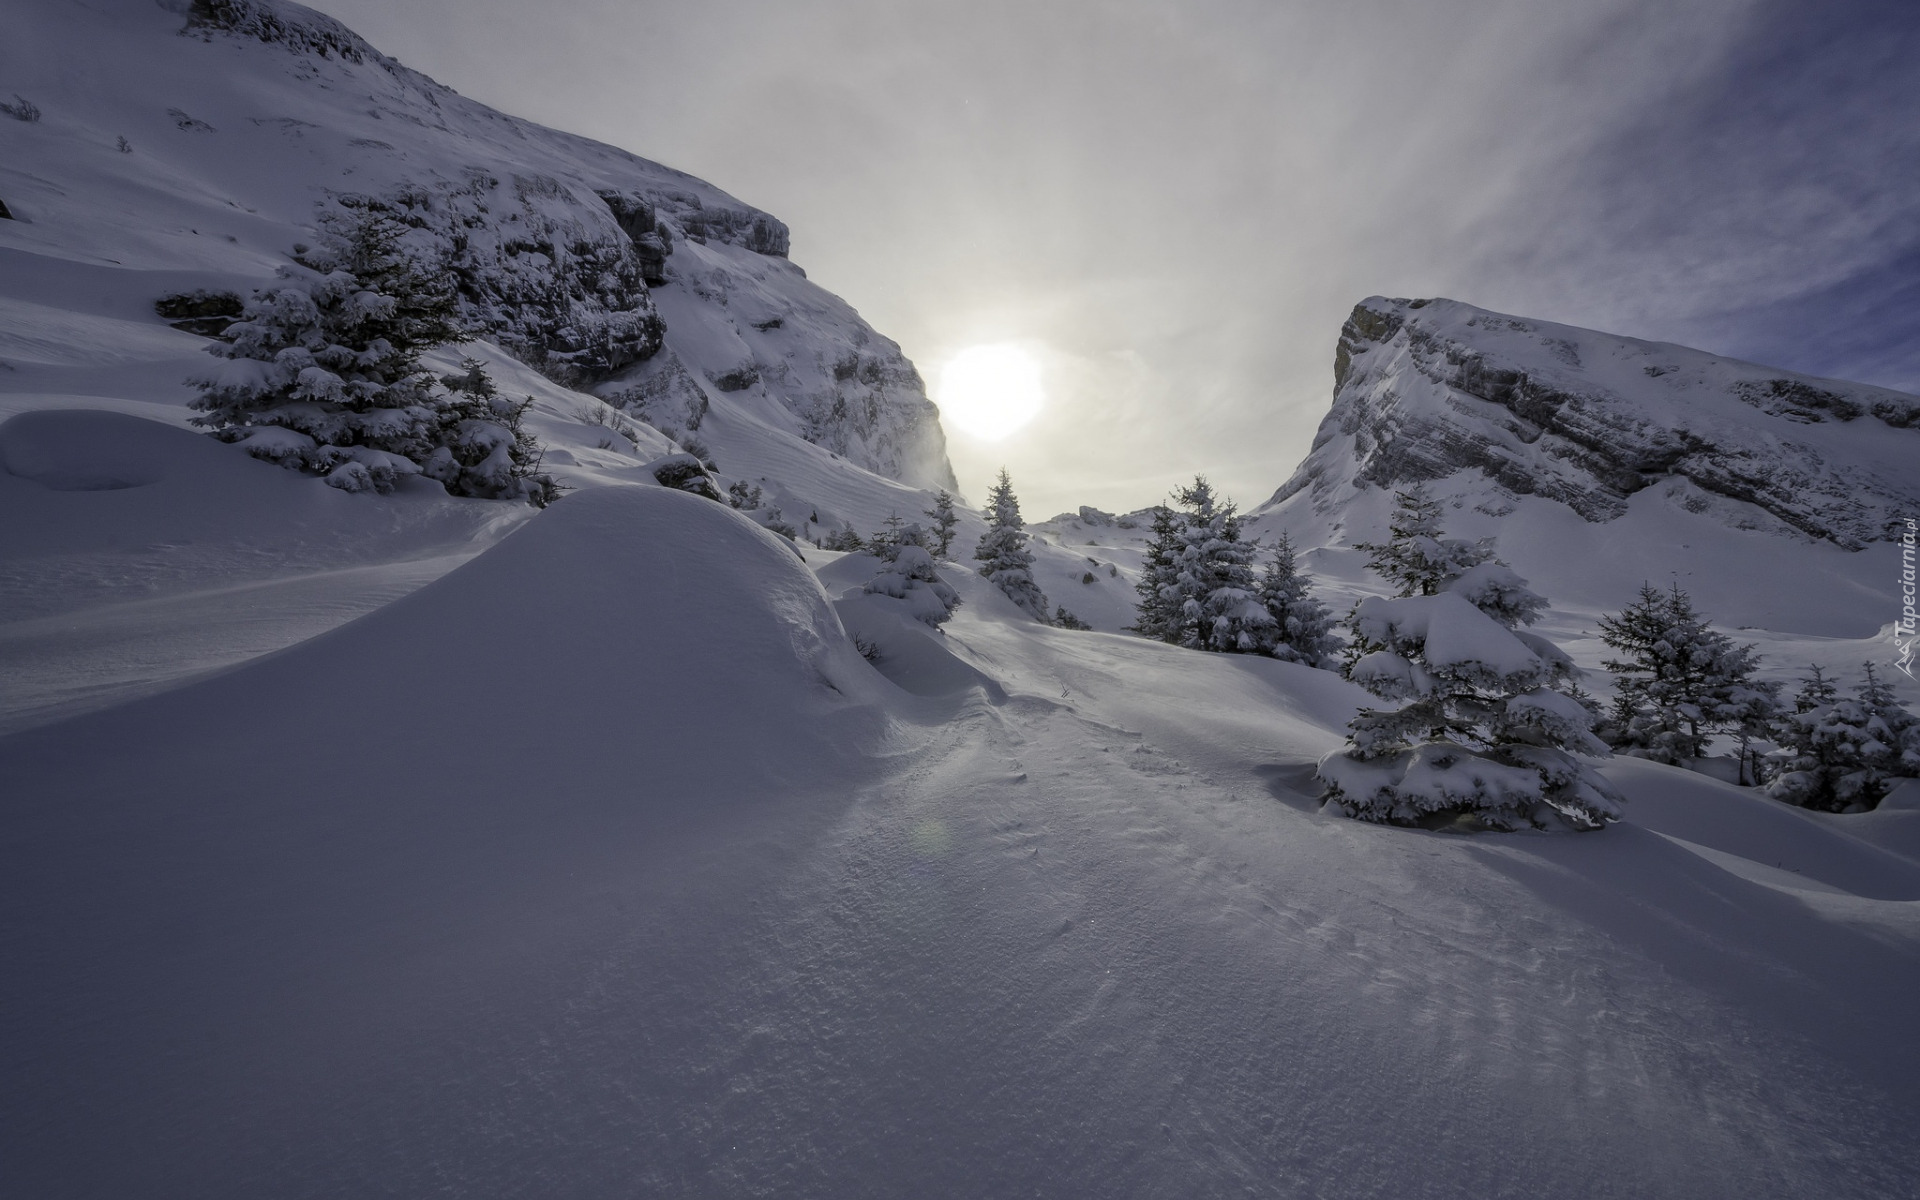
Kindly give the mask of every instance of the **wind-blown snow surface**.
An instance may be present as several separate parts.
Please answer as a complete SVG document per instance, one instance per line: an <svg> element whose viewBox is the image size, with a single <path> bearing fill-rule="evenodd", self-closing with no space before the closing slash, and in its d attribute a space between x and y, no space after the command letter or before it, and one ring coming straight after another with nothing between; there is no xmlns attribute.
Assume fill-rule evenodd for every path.
<svg viewBox="0 0 1920 1200"><path fill-rule="evenodd" d="M1591 837L1461 837L1367 827L1329 816L1297 790L1363 694L1324 671L1036 626L975 576L953 575L966 601L947 629L909 652L869 613L880 670L860 661L829 602L865 573L851 557L823 566L826 592L783 544L721 505L657 488L610 487L569 497L439 581L333 632L187 687L1 739L0 894L8 971L0 1001L0 1149L13 1191L33 1196L764 1195L1885 1196L1911 1194L1920 1088L1905 1004L1920 982L1920 862L1874 844L1880 830L1795 812L1694 775L1631 763L1616 774L1647 815Z"/></svg>

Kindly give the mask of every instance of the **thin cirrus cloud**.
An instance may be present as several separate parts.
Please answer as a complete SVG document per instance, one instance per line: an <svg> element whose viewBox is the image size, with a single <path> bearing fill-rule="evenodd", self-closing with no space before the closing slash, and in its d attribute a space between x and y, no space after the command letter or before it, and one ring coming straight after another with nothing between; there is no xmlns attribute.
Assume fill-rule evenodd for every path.
<svg viewBox="0 0 1920 1200"><path fill-rule="evenodd" d="M1911 298L1920 237L1914 215L1920 10L1866 0L1594 0L1571 6L1520 0L1354 0L1339 4L1257 0L902 3L898 0L715 0L699 5L563 0L535 8L492 0L321 0L384 49L480 100L692 171L789 222L797 261L906 349L929 379L968 346L1017 342L1041 359L1049 401L1031 426L995 444L953 436L954 465L970 494L1007 464L1030 512L1143 506L1202 470L1246 503L1265 498L1303 454L1330 396L1333 340L1349 308L1367 294L1432 295L1898 386L1920 384Z"/></svg>

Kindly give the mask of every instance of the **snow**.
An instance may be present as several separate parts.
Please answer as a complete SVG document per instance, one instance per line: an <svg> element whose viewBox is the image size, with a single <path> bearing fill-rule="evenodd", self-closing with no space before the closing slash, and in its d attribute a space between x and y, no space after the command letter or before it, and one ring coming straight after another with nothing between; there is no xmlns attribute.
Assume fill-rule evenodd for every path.
<svg viewBox="0 0 1920 1200"><path fill-rule="evenodd" d="M1423 642L1422 658L1428 664L1467 673L1489 673L1496 678L1538 678L1545 672L1545 664L1509 630L1498 624L1457 592L1445 591L1434 596L1401 598L1371 597L1361 602L1357 611L1358 629L1365 638L1391 644Z"/></svg>
<svg viewBox="0 0 1920 1200"><path fill-rule="evenodd" d="M1365 695L1326 671L1037 626L978 575L952 575L965 600L942 636L895 615L875 670L844 633L882 624L847 601L877 561L813 552L825 589L779 541L725 506L658 487L609 487L569 496L458 570L329 634L166 693L0 739L0 769L15 785L0 860L11 962L0 1035L21 1072L1 1127L15 1178L36 1195L192 1190L199 1195L637 1190L831 1194L1433 1194L1896 1194L1913 1169L1914 1058L1896 1006L1920 979L1920 867L1853 831L1686 772L1631 762L1607 769L1635 797L1626 823L1587 837L1466 837L1366 828L1324 812L1296 787ZM1691 819L1707 803L1738 806L1727 820Z"/></svg>
<svg viewBox="0 0 1920 1200"><path fill-rule="evenodd" d="M0 770L0 1160L20 1196L616 1195L1903 1196L1920 1176L1920 1050L1908 1010L1920 987L1920 819L1907 794L1863 815L1808 814L1694 772L1615 758L1603 772L1628 798L1622 821L1590 835L1470 835L1360 825L1322 808L1312 774L1371 695L1333 674L1256 655L1199 654L1125 635L1145 530L1083 514L1033 526L1036 580L1096 632L1044 627L969 568L939 564L963 603L937 632L865 588L880 561L790 544L724 504L654 485L646 465L680 450L658 431L610 432L591 397L551 383L484 340L435 351L435 372L481 357L574 490L549 508L457 498L418 478L387 495L346 494L185 429L186 376L209 360L145 307L157 293L266 279L284 254L321 170L376 170L346 150L350 134L423 155L428 135L384 89L367 116L369 68L174 37L178 14L133 1L35 9L20 26L19 83L47 112L39 127L0 120L0 195L29 218L0 228ZM1482 484L1445 480L1450 537L1484 537L1560 606L1514 636L1450 593L1425 605L1446 658L1538 669L1546 637L1593 663L1592 616L1632 597L1646 569L1685 569L1703 608L1789 668L1879 655L1874 576L1861 556L1726 525L1646 493L1599 527L1538 496L1495 518ZM797 437L799 416L763 383L725 392L707 375L750 358L803 376L853 328L787 264L713 238L677 248L726 311L678 342L724 482L752 480L810 535L920 515L931 496ZM1377 488L1337 514L1271 508L1335 611L1375 591L1350 544L1377 534ZM476 148L522 138L528 156L560 175L619 157L434 93ZM692 306L691 274L658 290L670 333ZM778 298L820 306L763 331ZM974 546L985 522L964 510L955 548ZM144 62L177 44L193 71ZM168 106L216 126L180 130Z"/></svg>

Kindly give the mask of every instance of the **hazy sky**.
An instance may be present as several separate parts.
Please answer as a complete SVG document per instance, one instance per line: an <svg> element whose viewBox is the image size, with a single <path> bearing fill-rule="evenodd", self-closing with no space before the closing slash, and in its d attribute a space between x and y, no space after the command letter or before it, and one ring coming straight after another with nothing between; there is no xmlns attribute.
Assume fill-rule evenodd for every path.
<svg viewBox="0 0 1920 1200"><path fill-rule="evenodd" d="M993 469L1008 465L1031 518L1083 503L1132 509L1203 470L1245 505L1265 499L1301 458L1331 395L1334 339L1350 306L1369 294L1451 297L1490 307L1920 391L1920 2L1709 0L1204 0L1179 4L1113 0L829 0L544 0L319 0L382 49L468 95L519 115L597 138L698 175L789 222L795 260L905 348L932 385L949 356L980 342L1021 342L1041 358L1049 406L1028 429L991 445L949 430L962 489L979 500Z"/></svg>

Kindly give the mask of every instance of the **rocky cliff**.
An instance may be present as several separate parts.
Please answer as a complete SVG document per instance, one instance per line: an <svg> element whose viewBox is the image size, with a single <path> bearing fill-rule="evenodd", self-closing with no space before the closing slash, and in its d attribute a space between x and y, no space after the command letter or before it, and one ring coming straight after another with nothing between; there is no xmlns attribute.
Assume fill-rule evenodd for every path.
<svg viewBox="0 0 1920 1200"><path fill-rule="evenodd" d="M69 63L70 71L17 72L9 85L32 91L44 121L0 123L0 196L21 220L7 247L26 255L21 269L44 275L55 261L116 268L117 284L162 300L161 279L190 271L197 291L241 293L265 285L329 207L376 208L406 223L411 251L453 275L467 327L563 385L633 402L635 415L686 430L723 393L744 413L884 476L921 487L951 484L937 413L902 353L787 259L790 236L784 223L700 180L610 146L526 122L473 102L386 56L334 19L282 0L105 0L88 6L28 5L8 31L21 63ZM92 205L86 197L140 197L139 205Z"/></svg>
<svg viewBox="0 0 1920 1200"><path fill-rule="evenodd" d="M1454 301L1371 298L1357 305L1341 332L1335 359L1335 398L1305 461L1271 504L1302 494L1323 514L1339 507L1356 491L1477 472L1486 477L1480 507L1493 510L1521 495L1561 502L1590 522L1610 522L1626 513L1630 497L1659 483L1684 506L1743 528L1785 528L1850 550L1897 536L1901 519L1920 510L1920 398L1866 385L1813 378L1678 347L1495 313Z"/></svg>

